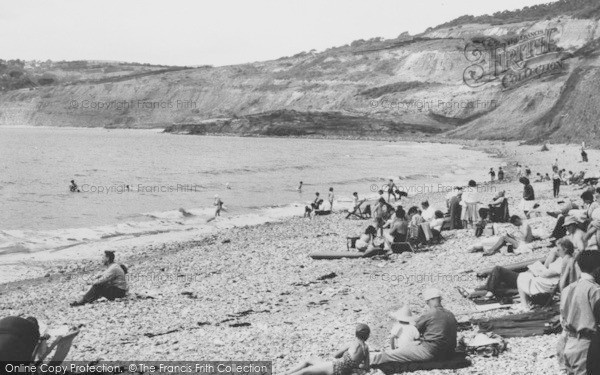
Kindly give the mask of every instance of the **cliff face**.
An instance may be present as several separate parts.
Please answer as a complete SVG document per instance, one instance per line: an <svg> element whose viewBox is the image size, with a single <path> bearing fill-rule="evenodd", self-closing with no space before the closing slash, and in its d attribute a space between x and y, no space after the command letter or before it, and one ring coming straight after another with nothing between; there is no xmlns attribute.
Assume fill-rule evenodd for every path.
<svg viewBox="0 0 600 375"><path fill-rule="evenodd" d="M394 40L361 41L319 53L304 53L272 61L214 68L209 67L165 72L135 77L8 91L0 95L0 125L98 126L119 127L165 127L175 124L186 124L170 131L281 135L323 134L348 135L413 132L444 133L447 137L568 141L574 142L584 138L590 143L596 131L598 86L600 65L596 40L600 37L597 20L584 20L559 17L549 20L497 25L468 24L432 30L416 37L404 35Z"/></svg>

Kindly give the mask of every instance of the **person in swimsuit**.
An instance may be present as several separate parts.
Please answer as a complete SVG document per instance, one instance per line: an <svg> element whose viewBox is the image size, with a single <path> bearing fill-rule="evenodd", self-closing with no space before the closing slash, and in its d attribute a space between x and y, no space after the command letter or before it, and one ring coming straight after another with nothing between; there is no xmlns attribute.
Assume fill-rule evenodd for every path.
<svg viewBox="0 0 600 375"><path fill-rule="evenodd" d="M292 369L284 373L284 375L351 375L356 370L361 369L370 372L369 349L365 341L369 338L370 332L370 328L364 324L357 324L355 334L356 340L335 354L333 362L327 362L319 360L308 360L301 363Z"/></svg>
<svg viewBox="0 0 600 375"><path fill-rule="evenodd" d="M330 210L333 211L334 192L334 191L333 187L330 187L329 190L328 196L328 200L330 204Z"/></svg>
<svg viewBox="0 0 600 375"><path fill-rule="evenodd" d="M298 192L301 192L302 190L303 183L301 180L297 189Z"/></svg>
<svg viewBox="0 0 600 375"><path fill-rule="evenodd" d="M215 195L215 199L213 204L216 208L215 213L215 219L218 215L219 217L223 206L223 202L222 201L218 195Z"/></svg>

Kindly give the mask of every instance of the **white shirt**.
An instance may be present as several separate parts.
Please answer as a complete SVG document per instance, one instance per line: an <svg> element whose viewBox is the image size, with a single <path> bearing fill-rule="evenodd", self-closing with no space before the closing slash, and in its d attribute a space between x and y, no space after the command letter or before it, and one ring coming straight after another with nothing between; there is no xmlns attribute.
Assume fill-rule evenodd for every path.
<svg viewBox="0 0 600 375"><path fill-rule="evenodd" d="M423 210L421 215L424 220L426 221L430 221L434 219L435 217L435 211L436 211L431 205L430 207L424 210Z"/></svg>

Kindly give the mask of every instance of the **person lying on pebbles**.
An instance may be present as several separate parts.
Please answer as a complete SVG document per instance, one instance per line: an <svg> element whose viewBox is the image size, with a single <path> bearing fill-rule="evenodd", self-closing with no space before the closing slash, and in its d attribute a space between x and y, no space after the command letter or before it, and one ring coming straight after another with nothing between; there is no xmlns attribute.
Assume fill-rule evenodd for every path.
<svg viewBox="0 0 600 375"><path fill-rule="evenodd" d="M521 303L519 310L526 311L532 310L529 302L530 297L541 294L546 294L553 293L561 281L561 276L570 272L570 268L574 266L573 260L574 248L573 243L567 239L562 239L557 249L549 254L544 264L538 262L530 266L528 271L520 273L511 270L500 266L495 266L487 279L486 283L474 289L470 290L459 287L457 289L465 298L474 298L480 296L488 298L497 297L502 297L501 290L506 289L518 289ZM566 279L561 284L559 289L563 289L571 281Z"/></svg>
<svg viewBox="0 0 600 375"><path fill-rule="evenodd" d="M355 332L356 340L335 354L335 360L331 362L327 362L316 359L304 361L290 370L284 373L284 375L349 375L360 369L370 372L369 353L369 348L366 342L370 335L370 328L365 324L357 324Z"/></svg>
<svg viewBox="0 0 600 375"><path fill-rule="evenodd" d="M518 254L527 253L531 253L533 249L532 242L539 239L532 234L532 230L530 224L517 215L512 215L509 222L519 230L514 234L508 234L500 236L492 236L484 239L467 250L471 253L483 251L483 256L491 256L498 252L506 245L512 245L514 253Z"/></svg>
<svg viewBox="0 0 600 375"><path fill-rule="evenodd" d="M128 288L125 274L127 269L123 266L114 262L115 258L115 255L113 251L105 251L103 258L103 265L108 268L100 275L86 294L80 299L71 303L70 306L80 306L94 301L102 297L112 300L123 297L126 295Z"/></svg>

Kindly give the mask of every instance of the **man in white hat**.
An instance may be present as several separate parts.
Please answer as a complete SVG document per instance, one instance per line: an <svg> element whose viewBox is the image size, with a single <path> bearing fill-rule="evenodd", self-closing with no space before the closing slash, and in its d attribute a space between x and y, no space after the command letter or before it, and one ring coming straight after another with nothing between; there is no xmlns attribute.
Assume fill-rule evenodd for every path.
<svg viewBox="0 0 600 375"><path fill-rule="evenodd" d="M415 324L420 334L420 339L411 344L407 344L403 346L390 351L383 351L379 353L375 353L371 361L373 365L391 362L403 363L407 362L441 360L448 358L453 355L456 347L457 331L457 323L453 314L442 306L441 301L441 293L438 289L432 288L428 288L423 293L423 297L428 308L417 320Z"/></svg>

